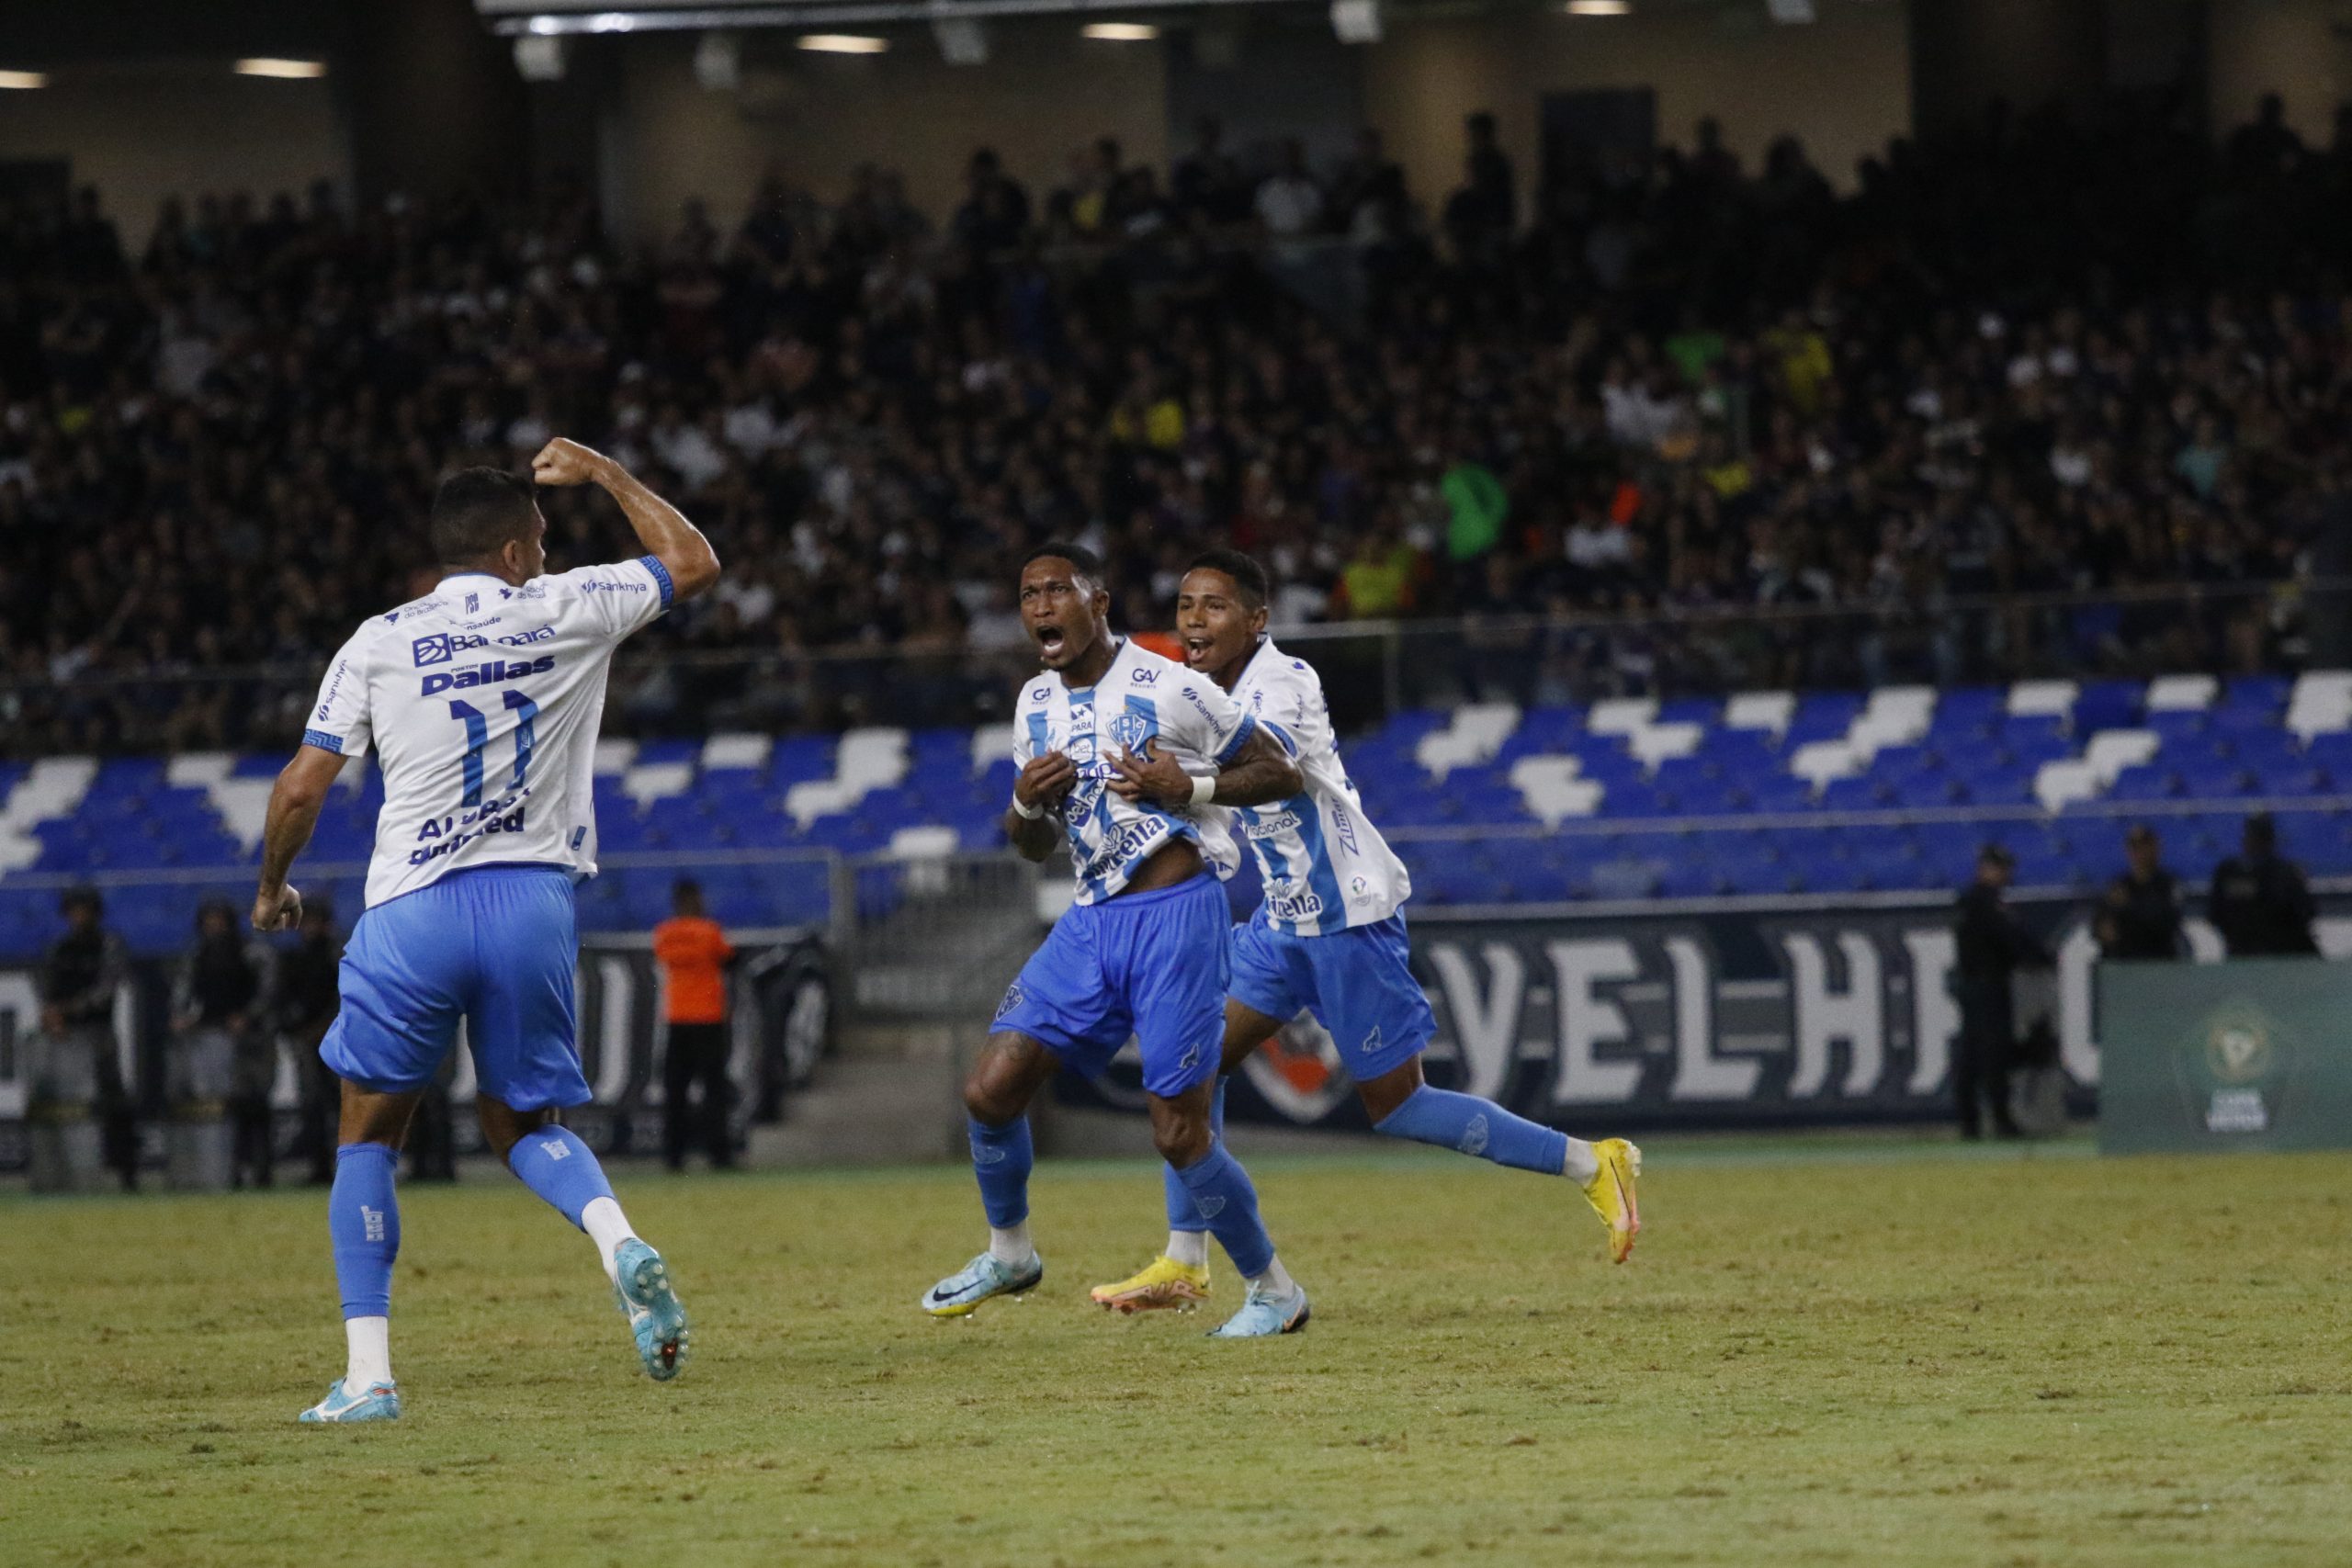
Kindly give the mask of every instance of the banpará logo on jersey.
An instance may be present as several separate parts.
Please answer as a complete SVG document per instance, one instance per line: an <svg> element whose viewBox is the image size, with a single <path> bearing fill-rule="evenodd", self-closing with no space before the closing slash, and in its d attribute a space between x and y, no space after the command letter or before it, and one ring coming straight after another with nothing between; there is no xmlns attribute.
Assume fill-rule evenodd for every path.
<svg viewBox="0 0 2352 1568"><path fill-rule="evenodd" d="M479 636L440 633L415 639L412 643L413 665L421 667L449 662L458 654L488 645L488 639Z"/></svg>
<svg viewBox="0 0 2352 1568"><path fill-rule="evenodd" d="M1133 711L1120 713L1111 723L1111 733L1114 742L1128 752L1139 752L1145 742L1152 734L1152 722L1143 715Z"/></svg>
<svg viewBox="0 0 2352 1568"><path fill-rule="evenodd" d="M503 636L495 639L501 645L514 647L526 646L552 639L556 634L552 625L548 624L523 632Z"/></svg>
<svg viewBox="0 0 2352 1568"><path fill-rule="evenodd" d="M421 686L421 695L431 696L446 691L469 689L523 678L535 673L547 673L554 668L555 655L546 654L531 661L493 660L480 665L453 672L436 673L424 677Z"/></svg>

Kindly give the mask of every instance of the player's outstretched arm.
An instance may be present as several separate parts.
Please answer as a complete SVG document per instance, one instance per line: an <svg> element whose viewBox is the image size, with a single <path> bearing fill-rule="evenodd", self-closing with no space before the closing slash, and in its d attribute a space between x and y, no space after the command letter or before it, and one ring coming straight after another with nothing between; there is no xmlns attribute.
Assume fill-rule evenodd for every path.
<svg viewBox="0 0 2352 1568"><path fill-rule="evenodd" d="M267 809L263 838L263 863L260 883L251 918L254 930L265 931L293 928L300 924L301 907L299 892L285 881L292 863L310 840L328 793L346 759L336 752L307 744L300 748L276 782Z"/></svg>
<svg viewBox="0 0 2352 1568"><path fill-rule="evenodd" d="M618 502L640 542L669 573L676 600L694 599L716 584L720 565L706 536L678 510L645 486L616 461L581 444L559 437L548 443L533 459L534 482L550 486L573 486L593 481Z"/></svg>
<svg viewBox="0 0 2352 1568"><path fill-rule="evenodd" d="M1290 798L1305 790L1303 774L1281 745L1261 728L1252 732L1238 754L1215 775L1213 787L1205 802L1197 799L1196 783L1173 755L1161 750L1156 737L1147 740L1142 759L1128 751L1111 759L1116 774L1108 787L1127 800L1148 800L1172 809L1204 804L1235 807L1255 806Z"/></svg>

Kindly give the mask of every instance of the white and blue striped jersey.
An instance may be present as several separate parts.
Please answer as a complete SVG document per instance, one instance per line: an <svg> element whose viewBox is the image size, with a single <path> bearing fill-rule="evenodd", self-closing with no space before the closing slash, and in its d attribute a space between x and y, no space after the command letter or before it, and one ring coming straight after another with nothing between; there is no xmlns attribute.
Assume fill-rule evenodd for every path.
<svg viewBox="0 0 2352 1568"><path fill-rule="evenodd" d="M1193 812L1122 799L1105 786L1116 775L1110 761L1123 750L1141 756L1152 737L1193 773L1231 762L1257 728L1254 720L1214 682L1125 638L1108 668L1092 687L1070 690L1059 671L1045 671L1024 684L1015 714L1014 762L1023 767L1035 757L1059 750L1073 762L1079 778L1063 807L1080 905L1097 904L1121 892L1147 859L1178 839L1202 842L1202 826Z"/></svg>
<svg viewBox="0 0 2352 1568"><path fill-rule="evenodd" d="M307 722L303 743L350 757L376 748L386 786L366 888L368 908L424 886L453 871L493 863L551 863L588 877L597 869L592 772L611 657L622 640L662 614L674 595L668 570L652 556L546 576L515 588L482 572L446 577L430 594L366 622L334 657Z"/></svg>
<svg viewBox="0 0 2352 1568"><path fill-rule="evenodd" d="M1261 915L1273 931L1311 937L1378 922L1390 917L1411 896L1408 872L1363 811L1359 796L1340 761L1321 682L1312 666L1283 652L1268 638L1248 662L1231 694L1238 706L1277 739L1296 762L1306 781L1305 792L1287 800L1251 807L1223 808L1256 855L1265 888Z"/></svg>

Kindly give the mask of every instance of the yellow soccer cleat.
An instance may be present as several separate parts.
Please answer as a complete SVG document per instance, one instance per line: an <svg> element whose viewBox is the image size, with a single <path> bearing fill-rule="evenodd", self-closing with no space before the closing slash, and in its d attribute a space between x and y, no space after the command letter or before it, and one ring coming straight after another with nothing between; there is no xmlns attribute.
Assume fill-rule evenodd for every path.
<svg viewBox="0 0 2352 1568"><path fill-rule="evenodd" d="M1635 1184L1641 1169L1640 1149L1623 1139L1607 1139L1593 1144L1598 1168L1595 1177L1583 1186L1584 1194L1609 1230L1611 1262L1622 1263L1629 1257L1641 1228Z"/></svg>
<svg viewBox="0 0 2352 1568"><path fill-rule="evenodd" d="M1183 1264L1162 1254L1129 1279L1091 1289L1091 1298L1101 1306L1125 1314L1167 1308L1184 1310L1208 1298L1211 1289L1207 1266Z"/></svg>

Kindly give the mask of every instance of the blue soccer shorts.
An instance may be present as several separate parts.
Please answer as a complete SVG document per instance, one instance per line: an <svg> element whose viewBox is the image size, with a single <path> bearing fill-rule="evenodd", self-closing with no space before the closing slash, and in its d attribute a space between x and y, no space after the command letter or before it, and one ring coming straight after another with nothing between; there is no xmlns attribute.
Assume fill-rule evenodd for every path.
<svg viewBox="0 0 2352 1568"><path fill-rule="evenodd" d="M464 1019L481 1090L518 1111L578 1105L593 1098L578 1056L574 1012L574 978L578 943L572 878L568 869L550 865L503 865L463 870L366 911L356 924L340 966L341 1010L321 1043L321 1057L339 1077L382 1094L415 1092L430 1084Z"/></svg>
<svg viewBox="0 0 2352 1568"><path fill-rule="evenodd" d="M1233 922L1221 884L1205 873L1169 888L1120 896L1099 904L1073 906L1060 919L1009 989L991 1029L1025 1034L1047 1047L1064 1065L1088 1077L1098 1076L1131 1034L1140 1041L1145 1087L1153 1095L1170 1099L1218 1073Z"/></svg>
<svg viewBox="0 0 2352 1568"><path fill-rule="evenodd" d="M1433 1013L1422 990L1410 973L1408 940L1403 916L1398 912L1381 921L1311 937L1274 931L1259 917L1235 932L1231 997L1261 1014L1286 1021L1306 1010L1329 1032L1347 1071L1359 1083L1381 1077L1424 1051L1434 1033Z"/></svg>

